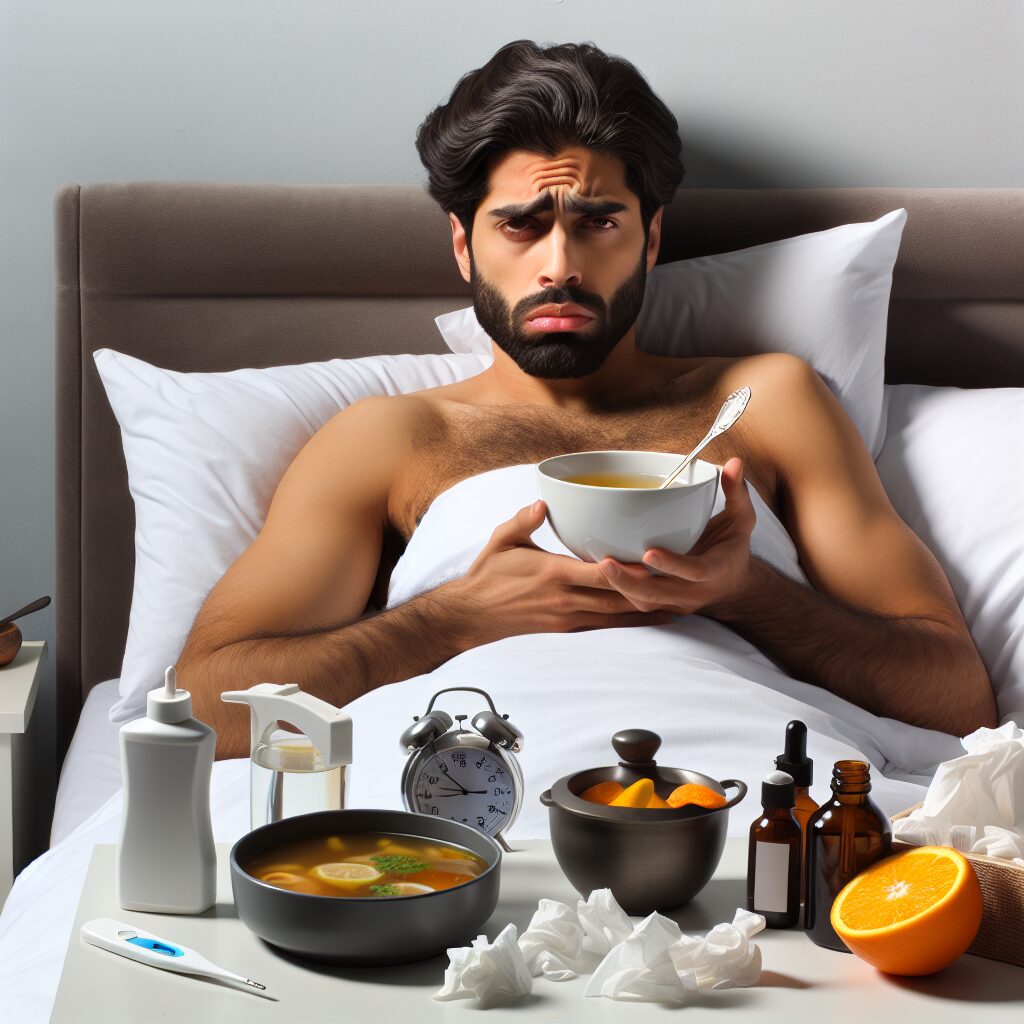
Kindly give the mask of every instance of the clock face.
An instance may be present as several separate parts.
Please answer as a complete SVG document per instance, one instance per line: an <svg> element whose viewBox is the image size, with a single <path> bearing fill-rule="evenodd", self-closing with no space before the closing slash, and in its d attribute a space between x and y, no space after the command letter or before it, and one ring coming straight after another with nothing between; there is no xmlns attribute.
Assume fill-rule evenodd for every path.
<svg viewBox="0 0 1024 1024"><path fill-rule="evenodd" d="M429 751L418 764L412 783L414 807L418 812L466 823L492 835L502 831L511 820L515 804L515 785L507 764L488 750L465 748L454 748L440 751Z"/></svg>

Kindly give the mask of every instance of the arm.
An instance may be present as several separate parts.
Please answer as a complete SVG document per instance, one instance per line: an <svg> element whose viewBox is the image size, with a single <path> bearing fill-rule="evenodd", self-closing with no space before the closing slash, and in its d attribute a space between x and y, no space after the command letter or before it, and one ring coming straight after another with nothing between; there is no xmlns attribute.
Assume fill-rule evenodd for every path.
<svg viewBox="0 0 1024 1024"><path fill-rule="evenodd" d="M618 587L640 609L668 606L682 615L698 611L729 624L798 677L817 684L877 714L960 735L996 722L995 704L989 679L944 574L929 550L895 514L857 431L819 376L803 362L788 356L772 355L744 361L740 374L757 373L757 399L742 422L745 432L777 468L783 516L813 590L795 584L749 554L749 538L756 517L744 485L740 460L731 460L722 471L727 509L714 518L692 554L681 556L659 550L645 555L645 561L672 575L651 578L641 566L619 566Z"/></svg>
<svg viewBox="0 0 1024 1024"><path fill-rule="evenodd" d="M422 426L422 408L413 402L379 398L360 401L335 417L308 442L281 479L262 531L211 591L196 618L177 665L180 684L191 691L197 716L218 731L217 757L242 757L249 752L249 725L244 711L219 699L224 690L246 688L258 682L291 682L339 707L381 685L428 672L462 651L512 635L670 622L666 615L640 613L610 586L595 565L540 550L529 539L544 520L543 502L534 503L497 528L465 576L360 622L379 566L392 480L401 469L399 459Z"/></svg>

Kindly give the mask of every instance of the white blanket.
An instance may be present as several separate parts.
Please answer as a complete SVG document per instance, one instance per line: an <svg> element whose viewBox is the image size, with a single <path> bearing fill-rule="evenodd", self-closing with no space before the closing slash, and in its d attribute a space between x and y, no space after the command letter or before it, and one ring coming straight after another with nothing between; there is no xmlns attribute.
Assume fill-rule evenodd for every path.
<svg viewBox="0 0 1024 1024"><path fill-rule="evenodd" d="M861 757L873 765L873 796L888 814L920 801L937 763L963 753L957 738L873 715L810 683L791 678L733 631L703 616L689 616L662 627L638 627L513 637L468 651L431 673L371 691L348 706L355 728L350 806L401 807L399 785L404 759L397 740L414 715L423 713L433 692L456 684L481 687L525 734L523 807L510 839L547 836L547 813L538 798L560 775L616 761L609 738L626 726L652 728L664 738L657 760L666 765L695 769L719 779L740 778L750 786L750 795L729 813L729 835L745 835L758 810L759 783L781 751L786 722L797 717L808 725L808 750L816 764L812 795L823 801L834 760ZM19 876L0 921L0 990L5 1019L31 1024L48 1020L86 868L94 843L117 841L121 801L120 792ZM490 471L457 484L434 499L393 573L388 603L391 607L466 571L495 527L538 497L531 464ZM248 767L244 759L216 763L212 787L213 830L217 841L232 842L248 830ZM793 545L782 526L752 489L758 519L751 545L755 552L797 580L804 580ZM447 694L438 704L451 713L476 714L481 699L473 694ZM568 554L545 524L533 537L546 550Z"/></svg>

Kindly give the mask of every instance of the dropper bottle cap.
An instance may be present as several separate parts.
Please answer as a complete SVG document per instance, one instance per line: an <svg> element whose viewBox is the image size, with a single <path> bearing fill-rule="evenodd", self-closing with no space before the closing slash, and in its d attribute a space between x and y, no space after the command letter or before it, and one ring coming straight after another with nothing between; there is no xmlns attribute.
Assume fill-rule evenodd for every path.
<svg viewBox="0 0 1024 1024"><path fill-rule="evenodd" d="M165 672L164 687L149 691L147 698L147 716L156 721L168 724L178 723L192 718L192 705L190 692L176 687L176 671L174 666L169 666Z"/></svg>
<svg viewBox="0 0 1024 1024"><path fill-rule="evenodd" d="M778 770L768 773L762 783L762 789L761 800L763 807L793 808L795 802L794 787L794 781L788 773Z"/></svg>
<svg viewBox="0 0 1024 1024"><path fill-rule="evenodd" d="M807 727L802 721L794 720L789 722L786 729L785 748L784 753L776 757L775 762L776 768L791 775L797 788L807 788L811 787L813 776L813 760L806 756Z"/></svg>

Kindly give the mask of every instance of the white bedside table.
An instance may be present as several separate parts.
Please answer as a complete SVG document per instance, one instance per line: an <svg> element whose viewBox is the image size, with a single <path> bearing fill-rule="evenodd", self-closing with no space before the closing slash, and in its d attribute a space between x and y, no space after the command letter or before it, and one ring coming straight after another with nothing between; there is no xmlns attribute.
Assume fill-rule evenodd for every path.
<svg viewBox="0 0 1024 1024"><path fill-rule="evenodd" d="M116 901L116 845L97 845L86 877L50 1024L130 1024L159 1020L195 1024L296 1024L351 1024L410 1022L417 1024L453 1024L457 1021L580 1024L646 1024L674 1012L687 1022L714 1024L742 1019L758 1024L792 1024L795 1020L861 1024L866 1020L886 1024L961 1024L966 1019L1019 1024L1024 990L1024 969L967 954L940 974L919 979L890 979L850 954L819 948L799 929L768 930L755 937L763 953L763 973L757 987L694 994L678 1012L652 1005L583 997L586 977L558 984L535 978L532 996L512 1006L479 1011L474 1001L436 1002L430 996L440 988L448 961L446 955L398 967L352 968L313 964L279 953L253 935L238 919L230 888L228 844L217 844L217 904L201 916L174 916L121 910ZM84 943L79 934L83 922L107 916L195 949L214 963L267 985L276 1002L225 986L151 968ZM547 841L511 842L515 852L504 856L497 911L483 929L491 939L510 921L523 931L542 896L575 904L577 896L558 867ZM690 934L702 933L720 921L731 921L736 907L745 901L747 840L730 837L715 876L694 902L670 915Z"/></svg>
<svg viewBox="0 0 1024 1024"><path fill-rule="evenodd" d="M27 730L37 694L40 678L40 667L46 655L46 641L25 641L15 659L8 665L0 669L0 909L13 885L15 862L15 841L14 834L16 795L19 782L15 777L15 765L18 760L19 739Z"/></svg>

